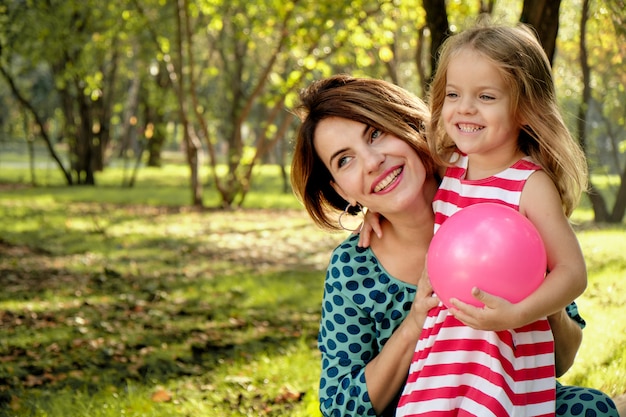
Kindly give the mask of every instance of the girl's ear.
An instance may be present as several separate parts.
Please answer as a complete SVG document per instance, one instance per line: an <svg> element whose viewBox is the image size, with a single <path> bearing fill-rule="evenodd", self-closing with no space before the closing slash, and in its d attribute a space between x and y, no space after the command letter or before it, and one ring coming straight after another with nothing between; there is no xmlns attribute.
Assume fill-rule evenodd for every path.
<svg viewBox="0 0 626 417"><path fill-rule="evenodd" d="M518 113L517 117L520 128L524 128L524 127L528 126L528 122L526 118L521 114Z"/></svg>

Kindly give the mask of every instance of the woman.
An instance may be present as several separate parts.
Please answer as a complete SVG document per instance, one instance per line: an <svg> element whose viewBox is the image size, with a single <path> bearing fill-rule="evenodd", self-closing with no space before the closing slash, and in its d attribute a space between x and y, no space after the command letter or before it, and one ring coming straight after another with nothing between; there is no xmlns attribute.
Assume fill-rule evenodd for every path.
<svg viewBox="0 0 626 417"><path fill-rule="evenodd" d="M322 354L322 376L320 382L320 405L324 416L392 415L407 375L412 355L428 310L438 303L426 278L421 279L427 250L433 233L434 218L431 203L438 185L436 170L425 141L424 130L429 120L428 109L422 101L399 87L380 80L360 79L339 75L314 83L301 94L300 115L303 121L298 133L292 165L292 184L295 192L316 224L328 229L340 229L343 213L336 220L332 212L358 213L362 206L381 214L381 237L372 234L369 248L358 247L358 235L351 235L334 250L326 275L318 346ZM555 338L557 372L564 372L571 364L580 343L580 328L562 311L549 318ZM559 398L561 388L557 387L557 407L570 407L572 398ZM595 398L603 394L584 389Z"/></svg>

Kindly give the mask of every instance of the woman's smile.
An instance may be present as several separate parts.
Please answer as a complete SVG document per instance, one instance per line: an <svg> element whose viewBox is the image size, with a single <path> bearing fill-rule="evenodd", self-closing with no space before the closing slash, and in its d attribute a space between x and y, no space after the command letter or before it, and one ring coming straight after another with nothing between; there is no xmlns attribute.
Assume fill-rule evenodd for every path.
<svg viewBox="0 0 626 417"><path fill-rule="evenodd" d="M394 188L399 182L399 177L403 171L403 167L397 167L388 171L381 175L382 179L377 179L372 187L372 192L377 193L383 191L387 192Z"/></svg>

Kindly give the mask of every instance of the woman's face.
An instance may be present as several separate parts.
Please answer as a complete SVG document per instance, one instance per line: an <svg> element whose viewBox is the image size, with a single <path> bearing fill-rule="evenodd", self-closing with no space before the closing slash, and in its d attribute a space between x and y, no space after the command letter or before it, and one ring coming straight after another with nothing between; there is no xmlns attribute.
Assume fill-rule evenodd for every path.
<svg viewBox="0 0 626 417"><path fill-rule="evenodd" d="M391 134L380 131L362 123L338 117L330 117L319 122L314 135L314 146L318 155L329 170L334 180L333 186L340 195L353 205L360 203L361 205L384 215L405 209L421 195L427 171L414 149L404 141Z"/></svg>

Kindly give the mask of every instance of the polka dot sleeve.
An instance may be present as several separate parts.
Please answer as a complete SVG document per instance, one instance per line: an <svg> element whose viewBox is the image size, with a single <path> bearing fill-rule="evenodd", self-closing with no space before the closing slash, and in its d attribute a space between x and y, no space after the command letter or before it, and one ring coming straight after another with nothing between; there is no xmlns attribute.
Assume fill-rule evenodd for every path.
<svg viewBox="0 0 626 417"><path fill-rule="evenodd" d="M378 354L390 336L408 313L415 294L415 287L391 277L381 266L371 250L357 247L358 236L351 236L333 251L326 274L319 336L318 340L322 358L322 373L320 381L320 407L323 414L330 417L361 416L375 416L367 390L364 370L368 362Z"/></svg>
<svg viewBox="0 0 626 417"><path fill-rule="evenodd" d="M571 319L573 320L583 329L585 328L586 324L585 320L579 314L577 306L575 302L573 302L568 306L566 308L566 312Z"/></svg>

